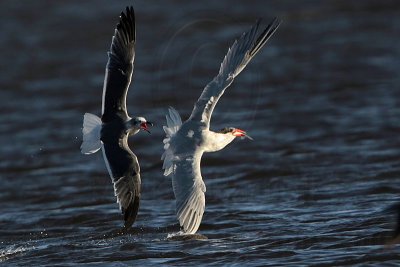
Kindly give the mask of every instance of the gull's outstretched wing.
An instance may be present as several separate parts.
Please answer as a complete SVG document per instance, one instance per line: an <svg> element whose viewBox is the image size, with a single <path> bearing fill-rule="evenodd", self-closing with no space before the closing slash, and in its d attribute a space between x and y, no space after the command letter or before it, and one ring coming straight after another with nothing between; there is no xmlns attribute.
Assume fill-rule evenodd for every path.
<svg viewBox="0 0 400 267"><path fill-rule="evenodd" d="M105 139L102 148L103 156L109 173L114 185L114 192L121 211L123 212L125 223L125 227L130 227L134 222L136 218L140 201L140 190L141 186L140 171L140 166L134 153L129 149L127 141L128 136L126 135L120 139L115 139L115 141Z"/></svg>
<svg viewBox="0 0 400 267"><path fill-rule="evenodd" d="M216 104L226 88L232 83L234 79L246 66L255 55L265 44L278 27L280 23L276 17L260 34L260 20L248 31L242 34L242 35L229 49L221 65L218 75L209 83L208 83L195 105L189 120L201 121L205 127L209 128L210 120L213 110Z"/></svg>
<svg viewBox="0 0 400 267"><path fill-rule="evenodd" d="M172 174L172 183L176 201L176 208L177 216L184 233L189 234L194 234L199 228L205 208L205 194L206 188L201 176L200 163L203 152L197 151L189 156L185 155L180 161L179 159L174 162L175 165ZM181 158L178 154L176 158Z"/></svg>
<svg viewBox="0 0 400 267"><path fill-rule="evenodd" d="M133 7L126 7L126 13L121 12L119 24L117 24L108 55L109 59L106 68L103 90L102 109L102 122L109 122L116 114L122 112L127 117L126 104L126 95L130 84L134 66L133 64L135 55L135 44L136 40L135 19L134 11Z"/></svg>

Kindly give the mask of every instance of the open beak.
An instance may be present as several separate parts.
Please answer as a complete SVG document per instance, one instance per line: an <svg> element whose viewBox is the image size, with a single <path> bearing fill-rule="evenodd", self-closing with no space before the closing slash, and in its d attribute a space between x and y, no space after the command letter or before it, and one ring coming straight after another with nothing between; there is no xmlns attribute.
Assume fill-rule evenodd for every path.
<svg viewBox="0 0 400 267"><path fill-rule="evenodd" d="M253 138L246 134L246 132L240 129L235 129L235 131L233 133L234 136L238 137L247 138L251 140L253 140Z"/></svg>
<svg viewBox="0 0 400 267"><path fill-rule="evenodd" d="M149 129L149 126L153 126L153 123L148 121L149 122L144 122L140 124L140 129L141 129L149 133L149 134L151 133Z"/></svg>

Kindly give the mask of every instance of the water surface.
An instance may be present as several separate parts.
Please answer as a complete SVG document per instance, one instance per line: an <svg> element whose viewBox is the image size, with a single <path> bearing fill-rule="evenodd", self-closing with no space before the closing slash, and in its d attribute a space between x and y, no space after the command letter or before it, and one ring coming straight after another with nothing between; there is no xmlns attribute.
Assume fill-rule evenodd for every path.
<svg viewBox="0 0 400 267"><path fill-rule="evenodd" d="M0 46L2 53L0 84L0 142L1 152L0 171L0 266L23 266L86 265L90 266L173 265L283 266L294 265L375 265L382 262L399 263L398 247L382 250L382 246L390 237L394 217L382 211L399 200L400 179L400 78L400 6L397 1L204 1L200 2L172 1L168 4L151 1L23 1L3 0L0 4ZM216 74L229 45L259 17L269 20L275 16L283 18L282 25L266 46L226 92L216 107L212 121L213 130L231 126L245 129L255 140L237 140L221 152L204 155L202 163L202 174L207 187L206 210L199 233L209 238L200 240L168 240L166 236L179 230L174 211L174 198L169 179L162 176L161 162L164 116L169 106L174 106L186 119L205 84ZM86 156L80 154L81 126L84 112L100 114L102 86L106 56L119 12L128 4L134 4L137 17L137 53L133 85L128 95L128 107L131 115L142 115L158 124L150 135L141 132L129 141L140 161L143 185L141 209L133 229L125 232L101 154Z"/></svg>

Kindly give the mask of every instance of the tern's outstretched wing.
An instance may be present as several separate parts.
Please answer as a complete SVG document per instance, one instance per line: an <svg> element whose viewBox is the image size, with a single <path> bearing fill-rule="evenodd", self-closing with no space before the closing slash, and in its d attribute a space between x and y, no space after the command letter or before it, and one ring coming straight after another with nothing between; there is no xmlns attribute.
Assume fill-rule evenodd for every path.
<svg viewBox="0 0 400 267"><path fill-rule="evenodd" d="M198 230L201 222L205 207L205 194L206 188L201 176L200 165L201 159L203 152L192 148L196 147L193 144L194 139L190 137L185 141L181 137L175 135L181 130L182 122L179 114L174 108L170 107L169 112L166 117L168 125L163 127L167 137L163 140L165 151L162 156L164 162L163 167L165 176L171 176L173 188L176 200L176 208L177 216L184 233L193 234Z"/></svg>
<svg viewBox="0 0 400 267"><path fill-rule="evenodd" d="M119 140L111 141L105 140L102 147L103 155L108 171L112 179L114 186L114 192L125 220L125 227L130 227L134 222L136 218L140 201L140 190L141 186L140 171L140 167L136 157L129 148L127 143L128 135Z"/></svg>
<svg viewBox="0 0 400 267"><path fill-rule="evenodd" d="M203 153L201 151L197 151L190 156L186 155L180 160L176 160L173 173L172 174L172 183L176 201L176 207L177 217L185 234L194 234L199 228L205 208L205 194L206 188L201 176L200 165L201 158Z"/></svg>
<svg viewBox="0 0 400 267"><path fill-rule="evenodd" d="M115 115L116 113L123 112L127 116L126 105L126 95L130 84L133 71L133 65L135 54L136 31L135 28L135 17L133 7L126 7L126 14L122 12L120 16L120 20L116 27L111 46L108 55L109 59L107 64L103 89L102 112L102 122L109 122Z"/></svg>
<svg viewBox="0 0 400 267"><path fill-rule="evenodd" d="M276 17L261 33L259 33L261 20L258 20L256 24L248 31L243 34L229 49L221 65L218 75L209 83L208 83L195 105L189 120L194 120L201 121L205 127L209 128L210 120L213 110L216 104L226 88L232 83L234 79L246 66L255 55L265 44L278 27L280 23Z"/></svg>

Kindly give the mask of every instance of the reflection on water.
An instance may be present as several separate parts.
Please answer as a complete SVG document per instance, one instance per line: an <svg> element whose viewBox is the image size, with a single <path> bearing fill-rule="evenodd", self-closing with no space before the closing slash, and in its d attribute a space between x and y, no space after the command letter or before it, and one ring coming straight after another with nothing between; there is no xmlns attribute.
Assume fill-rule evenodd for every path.
<svg viewBox="0 0 400 267"><path fill-rule="evenodd" d="M79 152L83 112L99 113L106 54L119 12L132 2L86 1L63 1L55 3L44 1L20 2L5 0L0 3L1 32L0 43L3 52L0 99L1 167L0 185L0 261L6 265L43 266L84 263L116 265L120 262L131 264L173 264L185 266L192 264L285 266L289 264L346 265L398 261L400 257L395 249L383 250L382 246L390 236L395 218L383 210L399 200L400 153L399 148L400 87L399 6L396 1L268 1L234 1L209 1L205 3L174 1L167 6L135 0L138 37L134 82L127 99L131 114L144 115L158 125L150 135L140 133L129 141L142 166L143 198L137 221L133 229L124 232L111 186L101 155L83 156ZM170 181L162 176L161 161L164 116L169 106L174 106L186 119L203 87L216 73L228 46L260 16L268 20L274 16L282 17L283 23L269 43L227 91L216 108L212 122L212 129L233 126L245 129L255 140L237 140L223 151L203 156L202 173L207 187L205 215L199 232L208 239L170 240L166 236L179 230L175 216L173 195Z"/></svg>

